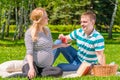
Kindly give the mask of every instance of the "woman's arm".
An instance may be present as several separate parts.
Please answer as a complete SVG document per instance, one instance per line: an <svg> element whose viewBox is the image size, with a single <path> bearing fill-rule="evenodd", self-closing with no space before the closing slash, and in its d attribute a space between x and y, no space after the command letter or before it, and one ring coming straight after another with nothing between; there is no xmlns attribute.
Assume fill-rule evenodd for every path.
<svg viewBox="0 0 120 80"><path fill-rule="evenodd" d="M33 53L33 44L31 35L30 31L31 33L30 29L28 29L25 34L25 38L24 41L25 39L26 52L26 58L28 62L29 66L29 69L28 74L27 74L30 79L36 76L36 74L33 64L34 66L33 61L33 55L32 57Z"/></svg>
<svg viewBox="0 0 120 80"><path fill-rule="evenodd" d="M27 54L27 59L30 69L33 69L34 68L33 63L33 56L29 54Z"/></svg>
<svg viewBox="0 0 120 80"><path fill-rule="evenodd" d="M33 64L34 66L33 61L33 56L31 54L27 54L27 59L29 66L28 77L31 79L35 77L36 75L36 74Z"/></svg>
<svg viewBox="0 0 120 80"><path fill-rule="evenodd" d="M52 46L53 50L54 49L62 47L66 47L70 46L70 44L62 43L61 44L55 45Z"/></svg>

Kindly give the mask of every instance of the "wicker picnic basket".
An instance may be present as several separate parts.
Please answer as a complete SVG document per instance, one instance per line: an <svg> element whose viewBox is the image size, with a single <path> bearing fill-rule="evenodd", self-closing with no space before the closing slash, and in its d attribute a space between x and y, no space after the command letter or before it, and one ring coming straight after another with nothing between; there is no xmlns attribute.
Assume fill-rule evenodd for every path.
<svg viewBox="0 0 120 80"><path fill-rule="evenodd" d="M95 76L111 76L116 74L118 67L119 66L115 64L113 65L94 65L92 69L92 74Z"/></svg>

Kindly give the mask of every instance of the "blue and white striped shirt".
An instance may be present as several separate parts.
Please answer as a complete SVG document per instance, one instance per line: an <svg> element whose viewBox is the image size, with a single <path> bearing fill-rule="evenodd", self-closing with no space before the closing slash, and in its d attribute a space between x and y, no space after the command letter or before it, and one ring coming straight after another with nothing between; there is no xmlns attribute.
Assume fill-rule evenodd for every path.
<svg viewBox="0 0 120 80"><path fill-rule="evenodd" d="M95 51L99 51L104 50L104 39L102 35L94 29L94 31L88 36L85 34L82 28L75 30L71 33L69 35L72 40L76 40L78 48L78 52L77 53L78 57L81 62L86 61L90 63L94 63L94 64L98 62L97 55L96 56Z"/></svg>

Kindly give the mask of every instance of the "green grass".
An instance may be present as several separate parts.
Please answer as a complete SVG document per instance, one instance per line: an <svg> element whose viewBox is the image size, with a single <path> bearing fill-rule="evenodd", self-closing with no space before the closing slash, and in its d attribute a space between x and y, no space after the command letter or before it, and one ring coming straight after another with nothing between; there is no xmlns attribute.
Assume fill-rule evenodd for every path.
<svg viewBox="0 0 120 80"><path fill-rule="evenodd" d="M14 41L13 42L11 38L5 38L4 40L0 40L0 63L10 60L19 60L24 59L25 53L26 52L25 48L24 41L23 39ZM108 37L107 33L105 33L101 34L105 37L105 49L106 63L108 64L114 61L116 64L120 65L120 49L119 51L120 47L120 34L118 33L114 33L113 35L113 39L109 40L108 38L107 40L107 35ZM84 77L70 78L65 79L60 77L61 78L53 78L49 77L41 78L36 78L32 80L79 80L77 79L82 80L119 80L120 77L118 76L101 77L88 76L82 76ZM63 56L61 54L56 61L54 65L55 66L60 63L65 62L67 62ZM0 78L2 80L27 80L27 78L9 78L11 79L6 78L4 79ZM57 38L60 33L61 32L57 33L54 32L52 33L54 40L57 39ZM72 46L76 48L77 48L77 47L73 41ZM120 71L120 66L118 70ZM66 34L68 33L63 33Z"/></svg>

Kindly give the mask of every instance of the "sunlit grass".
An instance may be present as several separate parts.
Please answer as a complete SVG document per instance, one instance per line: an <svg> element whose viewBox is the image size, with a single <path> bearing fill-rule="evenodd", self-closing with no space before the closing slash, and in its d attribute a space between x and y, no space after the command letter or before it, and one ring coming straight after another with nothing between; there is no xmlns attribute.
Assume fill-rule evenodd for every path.
<svg viewBox="0 0 120 80"><path fill-rule="evenodd" d="M24 41L22 38L21 40L17 40L13 41L12 39L3 39L5 40L0 40L0 63L10 60L20 60L24 59L24 57L26 53L25 44L24 46ZM108 38L107 40L107 35L108 37L107 33L104 33L103 35L105 38L105 51L104 51L106 58L106 63L108 64L114 61L116 64L120 65L120 36L119 34L115 35L114 33L113 39L109 40ZM115 76L103 77L85 76L81 77L73 78L64 78L66 79L59 77L61 78L53 78L49 77L41 78L36 78L32 80L119 80L120 78L119 76ZM61 55L60 55L54 64L54 66L55 66L60 63L67 62L63 56ZM8 79L9 78L2 79L1 77L1 80L27 80L27 78L10 78ZM57 38L59 34L60 33L54 33L56 32L52 33L54 40L57 39ZM76 44L75 43L74 41L72 44L73 47L77 48ZM120 67L119 70L120 72ZM65 34L67 34L66 32Z"/></svg>

